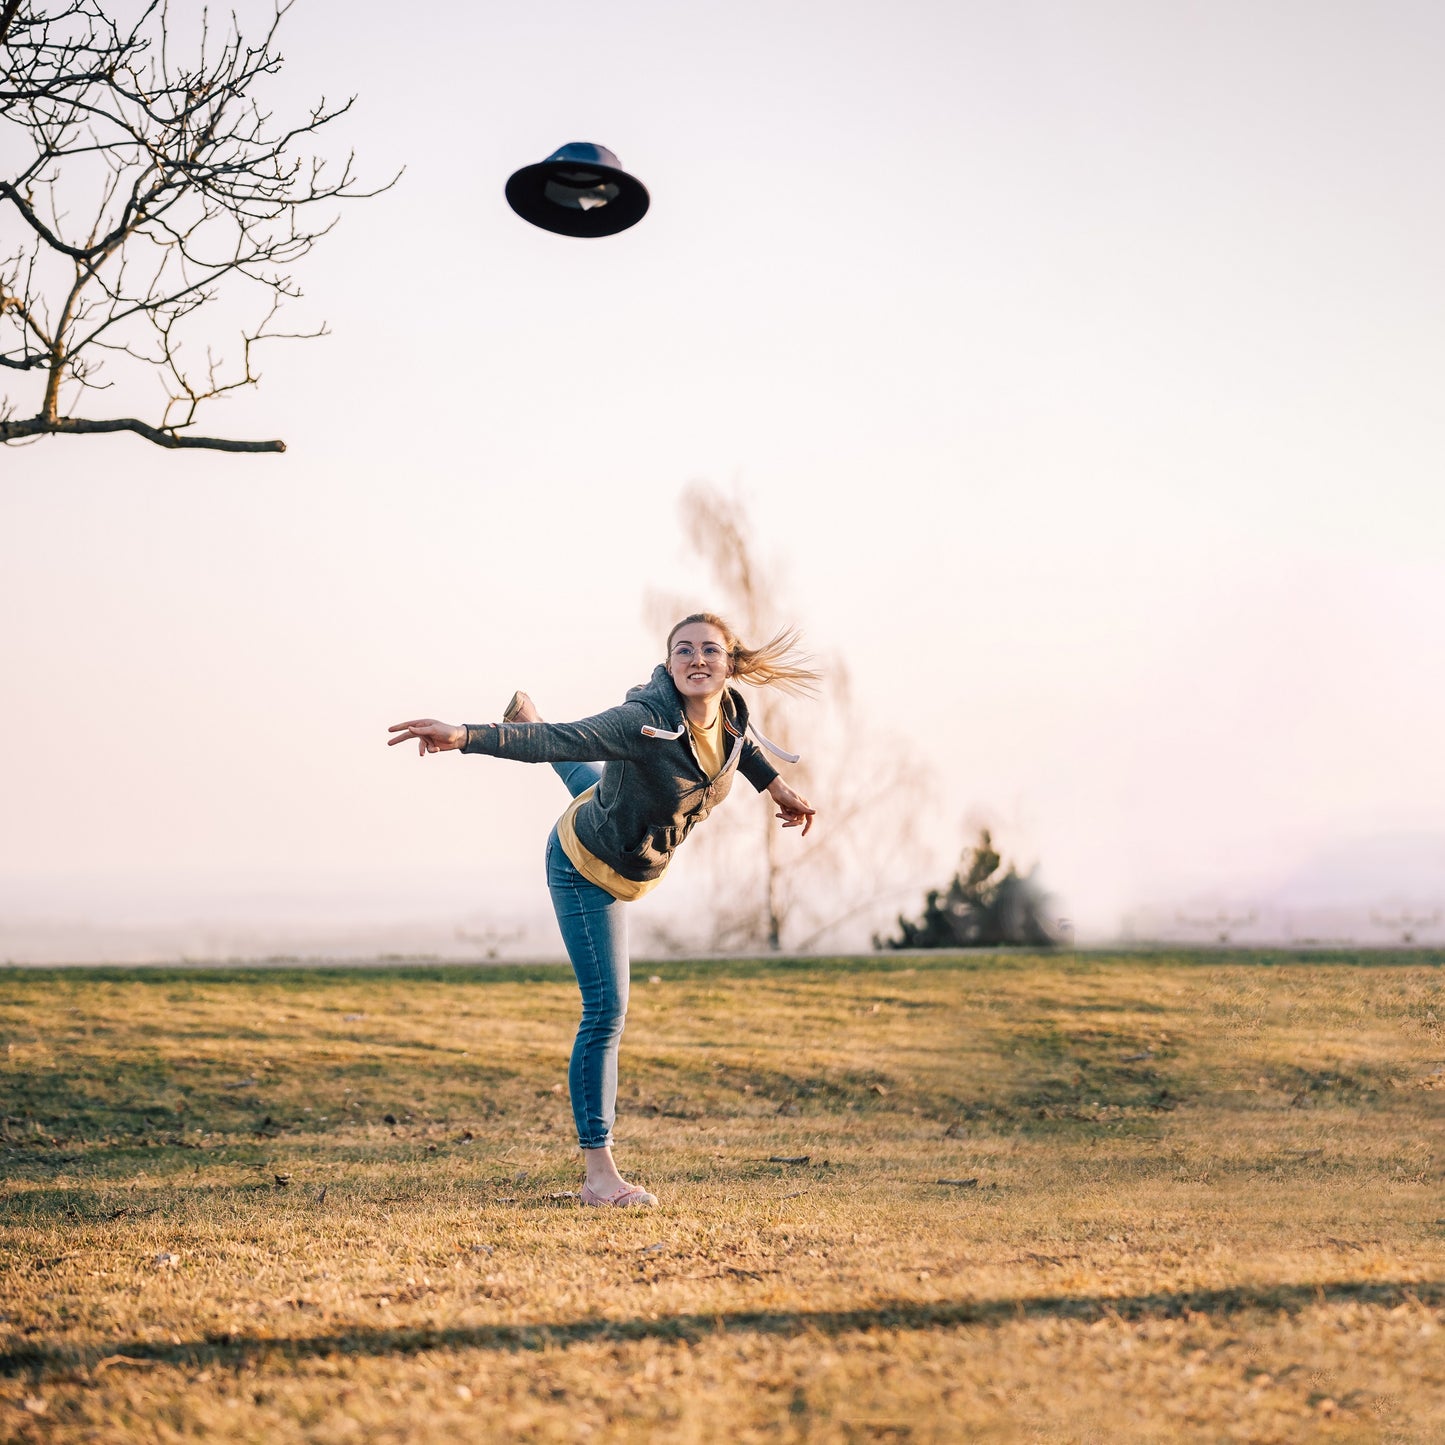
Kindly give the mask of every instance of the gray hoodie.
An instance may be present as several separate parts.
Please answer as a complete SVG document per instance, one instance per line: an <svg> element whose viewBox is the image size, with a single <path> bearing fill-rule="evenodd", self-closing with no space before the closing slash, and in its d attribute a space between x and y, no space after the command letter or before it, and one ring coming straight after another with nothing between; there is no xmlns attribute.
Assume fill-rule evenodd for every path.
<svg viewBox="0 0 1445 1445"><path fill-rule="evenodd" d="M627 879L644 882L658 877L683 839L729 793L734 772L740 772L761 793L778 774L748 734L748 705L738 691L728 686L720 697L724 732L730 744L720 774L710 781L699 764L684 716L683 701L664 665L658 664L649 682L630 689L624 704L573 723L468 724L462 750L532 763L605 762L602 783L575 816L576 837L589 852ZM796 760L753 731L762 744L788 761Z"/></svg>

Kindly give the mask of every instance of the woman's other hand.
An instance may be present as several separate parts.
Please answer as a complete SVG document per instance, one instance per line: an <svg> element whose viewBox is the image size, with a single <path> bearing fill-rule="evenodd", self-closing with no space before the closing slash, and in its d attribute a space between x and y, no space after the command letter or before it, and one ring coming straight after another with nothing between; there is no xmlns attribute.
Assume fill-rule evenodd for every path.
<svg viewBox="0 0 1445 1445"><path fill-rule="evenodd" d="M778 806L779 811L776 815L782 822L784 827L801 826L805 837L813 823L816 811L804 798L785 783L780 775L768 786L767 791Z"/></svg>
<svg viewBox="0 0 1445 1445"><path fill-rule="evenodd" d="M433 719L418 719L393 725L387 730L394 735L388 738L388 746L415 738L419 744L419 754L459 749L466 742L466 731L464 727L456 726Z"/></svg>

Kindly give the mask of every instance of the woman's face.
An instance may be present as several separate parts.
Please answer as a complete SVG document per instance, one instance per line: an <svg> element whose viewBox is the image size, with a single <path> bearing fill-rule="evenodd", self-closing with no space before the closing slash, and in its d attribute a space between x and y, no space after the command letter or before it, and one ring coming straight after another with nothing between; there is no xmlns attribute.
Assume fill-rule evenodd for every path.
<svg viewBox="0 0 1445 1445"><path fill-rule="evenodd" d="M712 699L721 694L732 670L726 639L722 631L713 624L699 622L686 624L674 633L667 665L668 671L678 690L686 699Z"/></svg>

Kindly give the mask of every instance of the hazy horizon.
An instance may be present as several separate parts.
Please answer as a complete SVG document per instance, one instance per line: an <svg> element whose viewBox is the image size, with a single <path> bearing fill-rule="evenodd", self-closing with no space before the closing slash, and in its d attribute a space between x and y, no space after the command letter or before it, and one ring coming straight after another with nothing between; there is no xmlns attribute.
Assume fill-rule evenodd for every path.
<svg viewBox="0 0 1445 1445"><path fill-rule="evenodd" d="M529 871L519 867L516 878L483 894L475 875L459 869L399 892L382 875L295 879L263 872L244 877L132 878L119 871L86 879L8 878L0 882L0 964L199 961L408 957L453 960L561 959L565 955L544 897L529 888ZM1068 941L1087 947L1160 943L1381 947L1445 945L1445 914L1439 882L1445 871L1444 835L1389 835L1318 855L1307 867L1255 888L1139 901L1114 930L1071 929ZM675 953L656 932L675 918L659 893L633 912L638 957ZM891 933L892 915L885 908L809 951L852 952L869 949L875 926ZM914 918L922 909L922 891L897 900L896 911Z"/></svg>

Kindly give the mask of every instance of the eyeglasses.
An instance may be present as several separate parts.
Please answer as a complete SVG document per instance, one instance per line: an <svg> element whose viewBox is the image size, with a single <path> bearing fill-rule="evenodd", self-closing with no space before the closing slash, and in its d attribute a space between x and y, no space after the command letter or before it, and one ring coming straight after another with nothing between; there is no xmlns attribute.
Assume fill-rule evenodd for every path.
<svg viewBox="0 0 1445 1445"><path fill-rule="evenodd" d="M711 662L723 660L727 655L727 649L721 645L713 643L706 643L701 646L700 654L704 660ZM692 644L684 642L675 645L672 650L672 657L679 660L689 660L697 656L698 652Z"/></svg>

